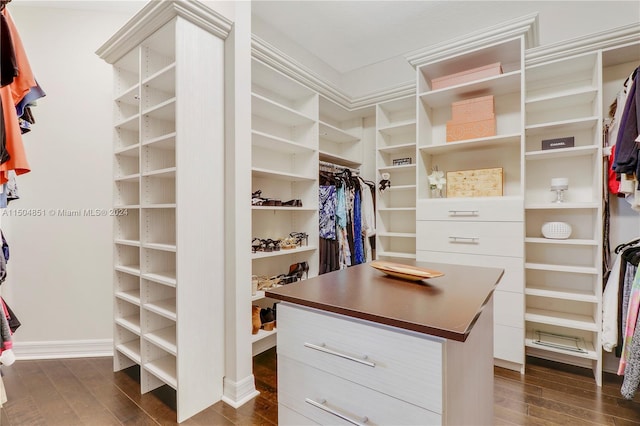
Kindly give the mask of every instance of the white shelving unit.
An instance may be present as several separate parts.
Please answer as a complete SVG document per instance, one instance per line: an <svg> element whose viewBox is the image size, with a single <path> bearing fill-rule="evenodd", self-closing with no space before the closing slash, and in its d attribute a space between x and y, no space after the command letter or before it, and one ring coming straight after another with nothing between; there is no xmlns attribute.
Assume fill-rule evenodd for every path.
<svg viewBox="0 0 640 426"><path fill-rule="evenodd" d="M601 198L602 194L601 105L601 54L595 52L534 65L527 68L526 115L526 204L526 303L527 353L578 365L591 366L598 386L602 383L601 323L602 298L602 215ZM542 238L541 228L544 223L553 221L567 222L573 228L569 239L557 240ZM553 177L568 177L569 187L563 203L554 203L554 193L550 191L550 182ZM574 136L575 147L541 150L541 140ZM559 344L549 346L547 340L558 340L561 335ZM543 338L536 338L540 332L547 333Z"/></svg>
<svg viewBox="0 0 640 426"><path fill-rule="evenodd" d="M523 155L524 147L523 113L524 61L525 36L509 35L452 55L443 55L433 60L426 59L417 68L417 185L416 238L417 260L450 263L462 263L477 266L491 266L504 268L505 273L494 294L494 356L495 364L524 372L524 215L523 211L524 181ZM445 198L432 198L427 176L436 168L444 172L496 168L503 169L503 196L463 198L452 198L445 192ZM494 96L497 135L446 143L446 123L452 119L451 103L487 95ZM502 74L432 90L431 79L496 62L501 63Z"/></svg>
<svg viewBox="0 0 640 426"><path fill-rule="evenodd" d="M363 161L363 114L358 110L350 111L323 96L319 96L319 159L326 162L351 168L359 168Z"/></svg>
<svg viewBox="0 0 640 426"><path fill-rule="evenodd" d="M192 14L186 19L179 12L184 5L180 2L159 2L147 6L97 51L99 56L114 66L114 204L123 214L114 218L114 371L137 367L140 375L141 394L163 387L174 389L177 409L177 421L181 422L221 399L224 373L224 251L222 235L224 227L224 203L220 196L224 191L224 113L224 40L189 20L211 13L197 5L189 5ZM210 95L193 96L204 91Z"/></svg>
<svg viewBox="0 0 640 426"><path fill-rule="evenodd" d="M285 202L294 199L300 199L303 207L279 206L252 206L252 237L275 240L286 237L292 232L306 232L309 236L307 244L295 249L283 249L276 251L261 251L251 254L253 275L270 277L288 272L291 264L306 261L310 265L309 275L317 275L318 267L318 113L318 94L255 58L252 62L252 151L251 155L252 191L262 191L260 196ZM274 346L276 333L262 330L251 336L254 355ZM252 298L252 304L264 307L271 306L274 301L264 299L264 291ZM250 242L247 242L247 252L251 251Z"/></svg>
<svg viewBox="0 0 640 426"><path fill-rule="evenodd" d="M410 96L378 104L376 108L376 175L378 183L382 178L382 173L388 173L392 185L382 192L378 191L376 207L376 258L389 257L415 259L416 255L416 144L416 96ZM394 165L394 160L408 159L408 164Z"/></svg>

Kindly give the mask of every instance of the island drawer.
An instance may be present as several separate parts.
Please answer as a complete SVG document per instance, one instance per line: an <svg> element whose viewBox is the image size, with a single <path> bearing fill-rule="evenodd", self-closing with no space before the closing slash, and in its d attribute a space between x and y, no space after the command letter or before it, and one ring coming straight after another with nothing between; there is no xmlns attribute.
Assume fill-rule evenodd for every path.
<svg viewBox="0 0 640 426"><path fill-rule="evenodd" d="M351 318L338 317L330 313L279 303L277 311L277 323L296 325L278 328L277 341L278 355L288 357L316 368L437 413L442 413L442 396L444 339L385 326Z"/></svg>
<svg viewBox="0 0 640 426"><path fill-rule="evenodd" d="M515 198L495 199L497 198L457 199L453 198L451 199L425 200L419 200L417 205L416 220L423 220L471 221L495 221L499 222L520 221L524 221L524 206L522 198Z"/></svg>
<svg viewBox="0 0 640 426"><path fill-rule="evenodd" d="M441 415L400 400L305 364L278 353L279 386L278 401L284 406L289 408L307 418L324 425L360 424L385 425L436 425L442 422Z"/></svg>
<svg viewBox="0 0 640 426"><path fill-rule="evenodd" d="M523 222L505 222L501 223L487 222L459 222L453 223L442 221L418 221L416 225L417 230L416 250L442 251L446 252L491 255L505 255L517 257L522 257L524 250L523 244L524 234Z"/></svg>

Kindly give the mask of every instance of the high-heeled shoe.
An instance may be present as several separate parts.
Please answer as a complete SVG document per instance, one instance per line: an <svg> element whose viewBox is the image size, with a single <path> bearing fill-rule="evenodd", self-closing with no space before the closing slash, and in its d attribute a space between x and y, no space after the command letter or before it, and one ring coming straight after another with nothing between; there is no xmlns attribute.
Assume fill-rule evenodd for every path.
<svg viewBox="0 0 640 426"><path fill-rule="evenodd" d="M305 275L305 279L308 279L309 267L309 265L307 261L303 261L305 262L301 262L302 268L303 271ZM300 279L302 279L302 275L301 274Z"/></svg>

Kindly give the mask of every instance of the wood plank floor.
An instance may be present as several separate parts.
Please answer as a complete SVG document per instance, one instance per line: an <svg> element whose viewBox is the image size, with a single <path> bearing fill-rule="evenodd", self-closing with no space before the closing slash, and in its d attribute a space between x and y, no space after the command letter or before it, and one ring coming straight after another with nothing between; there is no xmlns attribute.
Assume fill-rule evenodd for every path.
<svg viewBox="0 0 640 426"><path fill-rule="evenodd" d="M0 426L49 425L62 426L85 425L175 425L176 415L170 404L174 396L171 389L162 389L157 392L141 395L135 370L112 373L112 358L83 358L57 360L19 361L9 367L2 368L8 401L0 411ZM640 395L631 402L620 397L621 378L607 373L602 388L597 387L589 371L531 358L528 362L524 376L512 371L496 367L494 386L495 425L610 425L617 426L640 425ZM254 358L254 369L259 396L237 410L222 402L218 403L183 423L190 426L233 425L277 425L276 351L272 349Z"/></svg>

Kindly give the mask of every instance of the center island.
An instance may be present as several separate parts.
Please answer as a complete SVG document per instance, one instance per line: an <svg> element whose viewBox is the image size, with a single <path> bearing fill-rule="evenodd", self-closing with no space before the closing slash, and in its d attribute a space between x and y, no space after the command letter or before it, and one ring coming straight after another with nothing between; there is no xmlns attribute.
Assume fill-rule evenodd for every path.
<svg viewBox="0 0 640 426"><path fill-rule="evenodd" d="M410 261L403 258L402 263L443 272L443 277L412 281L391 277L365 263L266 291L266 296L281 301L277 306L278 408L279 424L434 425L493 425L493 292L503 273L502 269Z"/></svg>

